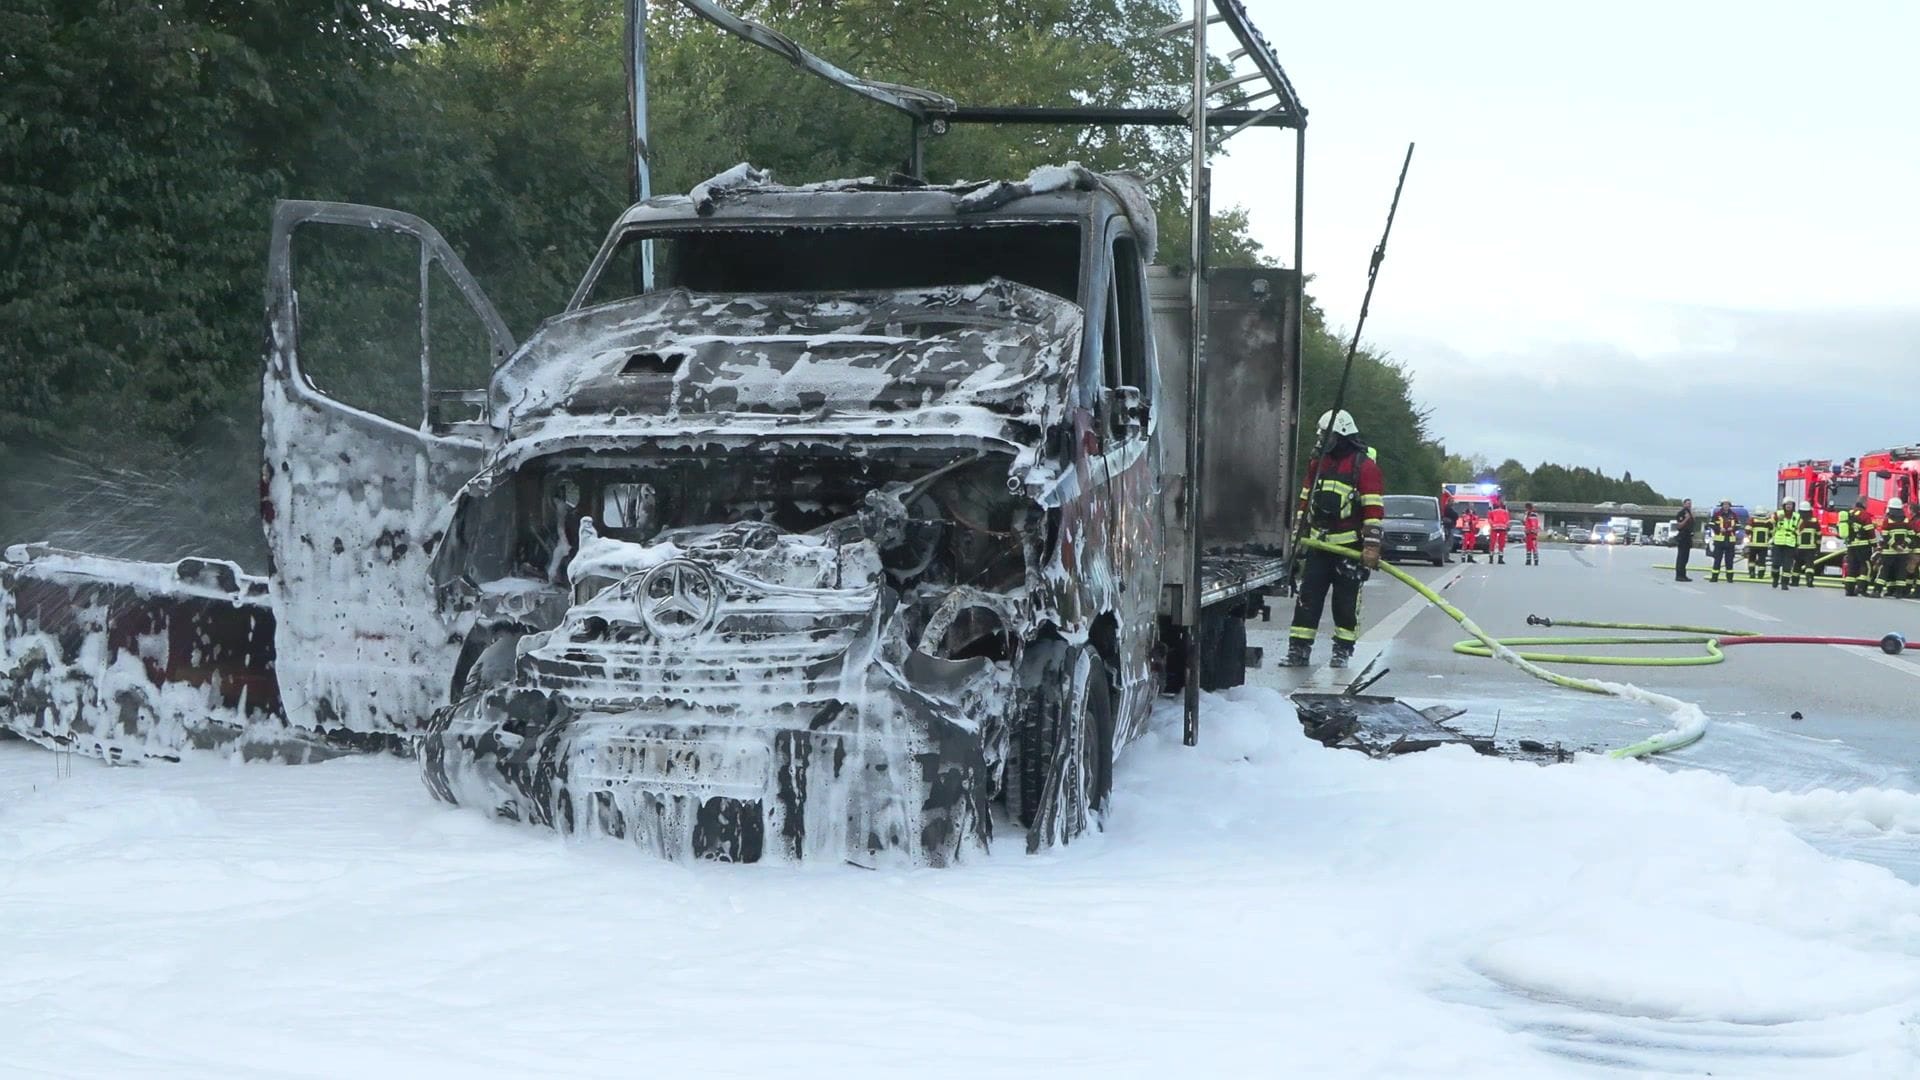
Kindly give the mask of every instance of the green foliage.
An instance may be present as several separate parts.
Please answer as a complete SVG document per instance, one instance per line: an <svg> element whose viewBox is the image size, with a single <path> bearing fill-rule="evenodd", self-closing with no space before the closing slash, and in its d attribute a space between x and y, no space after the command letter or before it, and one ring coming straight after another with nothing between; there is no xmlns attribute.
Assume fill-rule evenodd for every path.
<svg viewBox="0 0 1920 1080"><path fill-rule="evenodd" d="M1500 485L1508 502L1632 502L1643 506L1670 505L1672 501L1643 482L1634 480L1630 471L1618 479L1594 469L1543 463L1530 471L1516 459L1508 458L1495 467L1482 457L1445 454L1442 466L1443 482L1469 482L1488 476Z"/></svg>
<svg viewBox="0 0 1920 1080"><path fill-rule="evenodd" d="M438 225L519 336L564 303L628 194L622 4L599 0L271 0L225 5L204 0L15 0L0 11L0 509L0 540L41 535L80 515L93 523L67 539L153 556L185 550L153 517L191 507L225 551L256 538L254 498L262 271L269 209L274 197L340 199L407 209ZM1187 13L1173 0L760 0L732 5L850 70L990 104L1177 104L1190 77L1181 43L1150 33ZM654 3L648 28L655 191L678 191L744 159L790 182L893 172L908 153L908 122L704 25L678 5ZM925 144L929 180L1018 176L1051 161L1155 174L1164 263L1185 264L1183 133L1178 129L962 126ZM1441 462L1400 365L1363 351L1348 396L1396 490L1432 490ZM410 389L365 376L371 329L393 316L392 300L319 251L300 264L310 307L331 300L336 384L399 410ZM1305 325L1308 418L1330 402L1344 348L1315 309ZM1243 207L1215 208L1212 256L1219 265L1267 264Z"/></svg>
<svg viewBox="0 0 1920 1080"><path fill-rule="evenodd" d="M1400 363L1364 347L1357 351L1341 406L1353 415L1364 439L1375 449L1389 493L1433 494L1443 480L1442 451L1430 438L1427 410L1414 403L1411 376ZM1303 401L1299 453L1302 461L1312 452L1318 415L1334 406L1349 345L1329 328L1317 304L1309 303L1302 337Z"/></svg>

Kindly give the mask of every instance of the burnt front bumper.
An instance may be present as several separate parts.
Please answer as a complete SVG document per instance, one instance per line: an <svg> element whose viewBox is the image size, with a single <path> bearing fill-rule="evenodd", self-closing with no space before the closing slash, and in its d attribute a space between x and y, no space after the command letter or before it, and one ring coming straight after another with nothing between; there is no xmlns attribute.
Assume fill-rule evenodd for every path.
<svg viewBox="0 0 1920 1080"><path fill-rule="evenodd" d="M953 716L943 702L913 690L886 665L876 665L856 693L798 702L763 700L745 694L725 704L660 701L615 711L578 711L562 694L511 685L475 695L436 714L418 748L425 783L443 801L487 808L505 818L622 838L665 857L751 862L765 858L943 865L990 841L990 780L979 729Z"/></svg>

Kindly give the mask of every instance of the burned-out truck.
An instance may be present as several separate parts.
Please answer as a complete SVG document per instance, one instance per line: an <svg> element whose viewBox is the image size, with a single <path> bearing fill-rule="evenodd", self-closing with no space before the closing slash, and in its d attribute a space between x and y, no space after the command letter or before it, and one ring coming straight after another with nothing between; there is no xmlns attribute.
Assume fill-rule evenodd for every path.
<svg viewBox="0 0 1920 1080"><path fill-rule="evenodd" d="M1244 625L1284 577L1298 364L1292 271L1213 271L1204 378L1187 371L1187 290L1181 271L1154 268L1155 222L1137 181L1065 166L1017 182L941 186L871 179L788 187L742 166L683 195L637 203L614 226L570 302L517 345L459 259L431 226L405 213L335 203L280 203L270 245L261 506L272 566L263 580L211 559L157 567L19 546L5 560L0 716L16 735L121 761L175 757L195 747L304 761L355 749L413 753L434 796L518 821L619 836L666 855L948 863L1014 829L1034 848L1071 839L1096 820L1110 794L1116 754L1145 730L1157 696L1180 687L1192 647L1203 686L1237 685L1249 660ZM295 282L309 236L364 229L418 253L420 334L386 358L413 411L383 416L307 370L304 327L323 316ZM486 387L456 386L436 368L434 319L451 306L477 328ZM1207 449L1199 520L1188 513L1187 429L1197 422Z"/></svg>

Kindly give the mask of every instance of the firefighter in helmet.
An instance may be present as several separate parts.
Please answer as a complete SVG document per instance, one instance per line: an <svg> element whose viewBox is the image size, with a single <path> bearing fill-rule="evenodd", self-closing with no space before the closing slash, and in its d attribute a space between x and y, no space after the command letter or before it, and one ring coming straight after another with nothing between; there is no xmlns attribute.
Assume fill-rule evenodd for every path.
<svg viewBox="0 0 1920 1080"><path fill-rule="evenodd" d="M1778 589L1790 589L1794 584L1799 524L1799 517L1794 500L1789 499L1782 502L1780 510L1775 516L1771 537L1772 587Z"/></svg>
<svg viewBox="0 0 1920 1080"><path fill-rule="evenodd" d="M1812 587L1819 572L1817 564L1821 531L1820 514L1810 505L1800 516L1800 522L1796 538L1796 568L1805 586Z"/></svg>
<svg viewBox="0 0 1920 1080"><path fill-rule="evenodd" d="M1886 517L1880 528L1880 565L1874 576L1872 596L1909 596L1912 591L1917 547L1920 547L1902 500L1898 496L1888 499Z"/></svg>
<svg viewBox="0 0 1920 1080"><path fill-rule="evenodd" d="M1766 576L1768 550L1774 518L1772 512L1756 509L1750 517L1746 538L1745 551L1748 577L1753 580L1763 580Z"/></svg>
<svg viewBox="0 0 1920 1080"><path fill-rule="evenodd" d="M1384 515L1384 481L1379 468L1362 441L1352 414L1344 410L1323 412L1317 424L1325 453L1310 464L1298 506L1314 539L1347 548L1359 547L1360 559L1311 548L1303 556L1286 666L1306 666L1330 590L1332 595L1334 625L1331 667L1346 667L1353 653L1358 631L1361 584L1367 572L1378 567L1381 548L1381 522Z"/></svg>
<svg viewBox="0 0 1920 1080"><path fill-rule="evenodd" d="M1735 539L1740 524L1730 501L1722 499L1709 518L1709 529L1712 535L1710 582L1719 582L1724 568L1725 580L1731 583L1734 579Z"/></svg>
<svg viewBox="0 0 1920 1080"><path fill-rule="evenodd" d="M1869 568L1877 531L1864 499L1858 499L1853 506L1839 516L1836 526L1836 533L1845 548L1843 580L1846 596L1866 596L1871 579Z"/></svg>

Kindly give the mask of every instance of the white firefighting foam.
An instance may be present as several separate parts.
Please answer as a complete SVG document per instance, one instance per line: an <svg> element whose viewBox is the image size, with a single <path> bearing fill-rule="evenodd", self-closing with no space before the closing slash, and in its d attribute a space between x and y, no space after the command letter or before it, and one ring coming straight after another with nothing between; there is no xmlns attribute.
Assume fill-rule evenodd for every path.
<svg viewBox="0 0 1920 1080"><path fill-rule="evenodd" d="M10 1067L27 1073L584 1075L649 1067L708 1076L1099 1073L1104 1075L1553 1076L1680 1074L1814 1077L1915 1076L1920 1057L1920 886L1811 848L1793 829L1806 814L1910 828L1901 792L1780 796L1709 775L1592 758L1546 768L1442 750L1381 762L1305 741L1284 697L1246 689L1207 699L1199 748L1182 748L1175 709L1123 757L1106 833L1037 857L1002 842L992 857L942 871L871 872L830 865L737 867L659 862L610 839L570 840L426 801L408 762L360 757L295 769L194 759L168 769L108 770L8 742L0 750L0 1013Z"/></svg>

